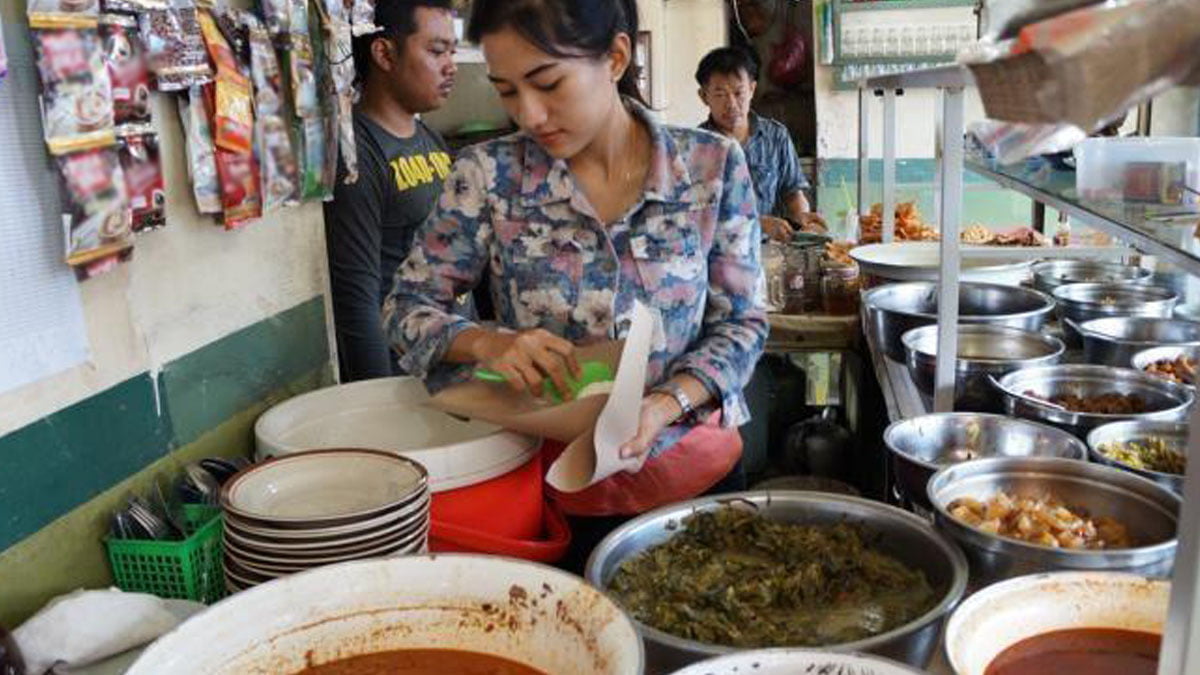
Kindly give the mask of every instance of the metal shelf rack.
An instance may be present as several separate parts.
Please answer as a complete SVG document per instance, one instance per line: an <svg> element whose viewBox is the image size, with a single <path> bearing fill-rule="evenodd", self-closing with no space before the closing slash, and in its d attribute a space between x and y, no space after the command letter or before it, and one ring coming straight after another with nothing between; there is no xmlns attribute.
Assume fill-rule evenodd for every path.
<svg viewBox="0 0 1200 675"><path fill-rule="evenodd" d="M942 97L936 135L937 172L935 179L937 219L941 227L938 317L938 350L934 412L953 409L955 363L957 347L959 269L964 253L960 245L964 168L968 168L1042 204L1060 210L1143 251L1171 263L1191 275L1200 276L1200 254L1178 243L1178 231L1158 220L1155 214L1137 208L1089 203L1073 195L1073 182L1046 180L975 157L964 157L964 92L975 83L968 68L956 65L865 79L859 86L859 212L865 215L871 206L867 200L871 96L882 97L883 241L893 241L896 194L896 108L898 96L906 89L938 89ZM1170 603L1158 669L1158 675L1184 675L1200 673L1200 462L1190 462L1186 477ZM868 333L868 344L892 420L923 413L924 405L904 367L886 358ZM1190 419L1188 453L1200 458L1200 405L1195 406ZM1044 250L1027 249L1011 254L1030 258L1044 256Z"/></svg>

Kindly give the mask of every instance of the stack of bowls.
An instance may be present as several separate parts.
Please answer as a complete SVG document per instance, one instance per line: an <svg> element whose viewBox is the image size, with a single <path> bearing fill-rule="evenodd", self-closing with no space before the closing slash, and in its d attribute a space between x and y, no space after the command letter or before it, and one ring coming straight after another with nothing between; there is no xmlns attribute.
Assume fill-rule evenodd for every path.
<svg viewBox="0 0 1200 675"><path fill-rule="evenodd" d="M430 497L427 472L420 464L391 453L369 450L320 450L293 454L251 467L232 478L222 489L221 502L225 517L225 570L227 586L232 593L303 570L346 561L424 552L428 543Z"/></svg>
<svg viewBox="0 0 1200 675"><path fill-rule="evenodd" d="M1170 317L1178 297L1172 290L1148 285L1097 283L1077 283L1058 287L1054 290L1053 295L1064 338L1069 346L1078 346L1082 341L1076 326L1090 320L1108 317L1152 317L1165 318Z"/></svg>
<svg viewBox="0 0 1200 675"><path fill-rule="evenodd" d="M1085 360L1090 363L1123 367L1129 365L1136 354L1147 349L1159 346L1177 346L1200 347L1200 323L1175 319L1140 317L1110 317L1077 324L1076 328L1082 336Z"/></svg>
<svg viewBox="0 0 1200 675"><path fill-rule="evenodd" d="M1037 263L1032 268L1034 288L1045 293L1052 293L1060 286L1079 283L1133 284L1140 283L1148 283L1152 272L1134 265L1127 265L1119 263L1088 260L1054 260Z"/></svg>
<svg viewBox="0 0 1200 675"><path fill-rule="evenodd" d="M868 324L865 328L888 357L904 363L906 356L902 336L911 329L937 323L939 285L934 282L910 282L885 285L872 289L864 294L862 303L866 306ZM959 322L963 324L979 324L1002 325L1032 331L1039 330L1053 312L1055 304L1052 298L1035 290L992 284L963 282L959 288Z"/></svg>

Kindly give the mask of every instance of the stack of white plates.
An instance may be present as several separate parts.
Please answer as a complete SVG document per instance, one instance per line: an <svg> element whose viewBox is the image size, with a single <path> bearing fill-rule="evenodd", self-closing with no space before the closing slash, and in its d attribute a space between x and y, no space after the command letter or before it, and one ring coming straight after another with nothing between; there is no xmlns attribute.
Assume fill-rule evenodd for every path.
<svg viewBox="0 0 1200 675"><path fill-rule="evenodd" d="M422 553L427 550L430 501L427 472L420 464L392 453L370 450L319 450L293 454L248 468L226 482L221 499L225 517L225 575L231 593L280 577L315 567L352 560Z"/></svg>

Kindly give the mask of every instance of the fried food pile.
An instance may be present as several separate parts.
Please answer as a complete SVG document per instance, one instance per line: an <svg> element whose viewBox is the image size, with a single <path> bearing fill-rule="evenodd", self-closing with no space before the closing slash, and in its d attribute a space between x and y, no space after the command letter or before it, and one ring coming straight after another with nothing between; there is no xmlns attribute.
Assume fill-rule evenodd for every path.
<svg viewBox="0 0 1200 675"><path fill-rule="evenodd" d="M1000 491L984 502L968 497L957 499L950 503L948 510L952 517L981 531L1054 548L1081 549L1103 549L1130 548L1133 544L1125 526L1108 517L1090 518L1085 510L1066 506L1061 500L1049 493L1037 497L1013 495Z"/></svg>

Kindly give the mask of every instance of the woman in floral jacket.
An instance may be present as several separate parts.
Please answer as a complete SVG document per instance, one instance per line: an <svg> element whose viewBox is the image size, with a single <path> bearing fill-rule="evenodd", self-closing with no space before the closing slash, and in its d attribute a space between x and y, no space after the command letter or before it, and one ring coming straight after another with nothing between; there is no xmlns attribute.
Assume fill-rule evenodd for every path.
<svg viewBox="0 0 1200 675"><path fill-rule="evenodd" d="M736 465L742 449L736 428L749 419L742 391L762 350L767 331L759 256L759 229L754 195L744 155L736 143L701 130L659 125L639 102L632 59L638 19L634 0L475 0L468 37L482 46L490 79L521 132L465 150L459 157L436 210L417 235L412 252L395 274L395 287L384 308L386 328L407 372L423 377L434 390L461 375L459 364L476 364L503 373L513 388L538 392L546 377L562 388L567 372L577 372L574 344L623 338L636 300L657 309L663 320L663 339L651 356L639 432L622 449L623 456L647 459L638 473L620 474L580 493L556 496L569 515L591 518L629 515L708 491ZM504 332L479 326L451 312L455 297L474 288L488 270L495 310ZM575 519L577 534L589 523Z"/></svg>

